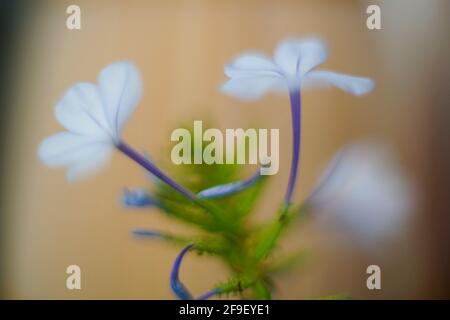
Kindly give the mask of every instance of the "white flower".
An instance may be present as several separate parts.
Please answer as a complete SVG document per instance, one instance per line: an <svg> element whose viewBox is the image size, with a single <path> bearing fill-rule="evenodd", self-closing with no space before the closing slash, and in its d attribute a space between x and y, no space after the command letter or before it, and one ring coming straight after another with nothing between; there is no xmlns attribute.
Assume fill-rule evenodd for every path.
<svg viewBox="0 0 450 320"><path fill-rule="evenodd" d="M361 95L370 92L374 86L373 81L368 78L359 77L322 70L318 71L312 70L327 59L327 50L325 44L320 40L311 38L299 40L286 40L280 43L275 51L273 61L261 53L246 53L241 55L225 67L225 73L230 79L220 88L224 93L244 99L251 100L258 98L267 92L272 91L276 92L297 91L301 88L335 86L354 95Z"/></svg>
<svg viewBox="0 0 450 320"><path fill-rule="evenodd" d="M50 136L43 140L38 149L38 156L43 163L51 167L68 167L67 178L71 180L87 176L108 161L112 151L119 142L121 133L126 122L134 110L141 96L141 82L139 74L135 66L128 62L117 62L108 66L100 72L97 84L87 83L78 83L69 89L55 107L55 115L60 124L67 130Z"/></svg>
<svg viewBox="0 0 450 320"><path fill-rule="evenodd" d="M316 189L307 200L307 204L327 222L339 227L353 236L362 244L376 244L380 241L393 235L401 229L412 206L413 198L411 185L396 164L391 155L385 147L377 144L364 144L360 143L347 147L335 157L324 174Z"/></svg>

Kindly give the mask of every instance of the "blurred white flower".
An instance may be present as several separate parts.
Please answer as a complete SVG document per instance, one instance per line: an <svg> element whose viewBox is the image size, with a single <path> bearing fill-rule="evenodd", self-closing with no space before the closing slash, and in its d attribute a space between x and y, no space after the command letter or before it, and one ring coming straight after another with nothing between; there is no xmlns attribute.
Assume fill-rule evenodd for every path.
<svg viewBox="0 0 450 320"><path fill-rule="evenodd" d="M398 232L404 224L413 204L413 197L412 188L408 179L404 176L387 149L379 144L365 144L361 143L349 146L343 150L334 158L322 177L317 187L307 199L307 204L326 222L338 227L363 244L376 244Z"/></svg>
<svg viewBox="0 0 450 320"><path fill-rule="evenodd" d="M324 62L327 57L327 49L324 43L318 39L310 38L308 39L289 39L281 42L275 50L273 61L263 54L256 52L244 53L225 66L225 73L230 79L220 87L223 92L247 100L256 99L270 91L285 92L287 88L291 92L298 91L302 88L330 86L334 86L355 95L360 95L370 92L374 86L372 79L337 73L325 70L313 71L313 69Z"/></svg>
<svg viewBox="0 0 450 320"><path fill-rule="evenodd" d="M133 112L141 96L141 82L139 74L135 66L128 62L117 62L108 66L100 72L97 84L87 83L78 83L69 89L55 107L55 115L60 124L67 130L50 136L43 140L38 149L38 156L43 163L51 167L68 167L67 178L71 180L89 175L108 160L114 147L120 143L120 136L125 123Z"/></svg>

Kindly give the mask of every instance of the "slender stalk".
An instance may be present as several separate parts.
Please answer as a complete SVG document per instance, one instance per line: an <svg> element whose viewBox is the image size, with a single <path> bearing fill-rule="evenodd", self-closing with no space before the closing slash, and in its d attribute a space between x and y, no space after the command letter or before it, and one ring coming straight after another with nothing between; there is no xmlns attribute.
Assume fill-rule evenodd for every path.
<svg viewBox="0 0 450 320"><path fill-rule="evenodd" d="M194 203L201 208L207 211L215 218L217 222L222 224L226 228L234 235L240 231L236 229L235 224L227 220L224 216L224 212L218 207L199 198L193 193L182 186L169 177L146 158L124 142L120 141L116 144L116 148L133 160L152 174Z"/></svg>
<svg viewBox="0 0 450 320"><path fill-rule="evenodd" d="M179 299L184 300L193 300L193 297L188 290L180 280L179 277L179 272L181 265L183 259L186 254L193 246L193 244L190 244L184 248L175 259L170 276L170 284L173 292Z"/></svg>
<svg viewBox="0 0 450 320"><path fill-rule="evenodd" d="M289 205L291 203L292 197L295 187L297 178L300 155L301 133L301 99L300 90L294 90L290 92L291 111L292 125L292 132L293 146L291 164L290 174L289 179L287 190L285 196L285 204Z"/></svg>
<svg viewBox="0 0 450 320"><path fill-rule="evenodd" d="M195 202L197 200L196 195L191 192L179 184L169 177L142 155L134 150L134 149L122 141L121 141L116 144L117 149L133 160L154 175L171 187L189 199Z"/></svg>

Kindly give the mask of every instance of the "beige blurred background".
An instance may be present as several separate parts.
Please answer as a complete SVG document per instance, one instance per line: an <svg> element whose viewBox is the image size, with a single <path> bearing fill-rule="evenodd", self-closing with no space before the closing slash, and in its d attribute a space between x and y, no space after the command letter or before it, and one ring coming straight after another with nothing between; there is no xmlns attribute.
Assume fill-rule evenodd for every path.
<svg viewBox="0 0 450 320"><path fill-rule="evenodd" d="M11 117L8 121L6 143L2 151L2 216L1 230L4 246L0 268L4 283L1 297L17 299L173 299L168 283L171 264L180 249L155 241L137 241L128 234L133 227L146 227L177 231L184 229L155 211L125 210L120 203L122 188L145 185L146 180L141 170L121 155L115 155L109 166L89 180L72 184L66 181L63 170L51 170L39 163L36 154L37 145L46 136L61 129L52 115L54 104L69 86L79 81L95 81L98 71L111 62L122 59L133 60L141 71L144 83L144 97L126 129L124 138L139 150L147 150L157 162L170 167L170 133L182 123L195 119L211 119L221 128L281 128L281 171L271 181L264 202L258 206L258 220L270 218L282 197L288 174L290 155L290 115L288 97L270 96L253 103L247 103L219 94L218 85L225 80L223 65L243 50L256 49L271 54L278 41L289 36L319 35L329 43L330 57L324 67L340 72L368 76L375 79L377 86L372 94L359 98L334 90L305 92L303 96L303 146L298 188L295 196L298 202L305 197L332 156L342 145L366 137L383 139L393 146L404 169L417 184L419 203L405 233L375 253L363 252L343 237L330 234L313 221L301 226L285 238L280 249L283 253L295 248L307 248L313 256L302 269L277 279L276 299L301 299L346 292L355 298L450 298L448 176L449 70L448 15L450 4L447 0L425 1L265 1L42 1L34 3L32 12L25 20L14 67ZM207 290L217 281L226 279L226 270L218 260L188 255L182 270L182 278L191 291L197 294ZM367 291L365 269L370 264L379 264L383 269L382 291ZM366 28L366 9L369 4L380 4L382 12L382 30L371 31ZM80 265L82 272L82 290L67 291L65 269L70 264ZM81 7L82 27L81 31L68 31L65 26L67 6L74 3Z"/></svg>

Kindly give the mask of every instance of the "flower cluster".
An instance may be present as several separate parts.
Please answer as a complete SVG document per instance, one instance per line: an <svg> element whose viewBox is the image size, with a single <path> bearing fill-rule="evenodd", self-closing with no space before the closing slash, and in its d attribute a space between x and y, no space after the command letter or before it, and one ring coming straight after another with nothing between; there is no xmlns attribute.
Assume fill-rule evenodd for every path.
<svg viewBox="0 0 450 320"><path fill-rule="evenodd" d="M126 190L122 201L126 207L156 207L175 217L198 226L212 236L195 238L182 237L155 230L136 229L132 232L137 236L163 239L185 246L174 262L170 280L172 290L179 299L194 299L192 295L179 279L179 271L183 257L191 250L219 255L227 262L236 275L227 282L217 285L210 291L200 296L199 299L207 299L217 294L238 293L251 288L257 298L270 298L270 287L267 280L274 270L262 264L270 255L287 224L300 214L315 208L337 212L336 216L343 216L348 224L357 225L355 217L365 204L372 206L370 213L379 214L374 208L380 203L385 203L394 192L379 182L376 186L377 199L367 201L365 194L377 173L378 168L366 179L352 185L352 166L362 161L354 156L340 155L339 160L333 161L330 169L302 206L294 208L292 200L297 180L301 137L301 90L312 87L333 86L357 96L370 92L374 86L373 81L367 78L346 75L324 70L314 70L327 59L327 50L323 42L317 39L291 39L281 42L276 49L273 60L260 53L244 53L225 66L225 73L230 79L221 86L222 92L247 100L259 98L269 91L284 92L290 95L293 139L291 169L284 199L275 220L264 226L249 230L244 222L247 210L222 209L223 203L216 203L242 194L262 183L259 171L250 178L235 182L230 181L213 185L206 185L199 189L192 191L171 178L144 155L136 151L122 139L121 133L126 123L138 104L142 93L142 86L139 73L134 65L128 62L115 62L100 72L97 83L79 83L69 89L56 106L55 115L60 124L67 130L48 137L39 146L38 155L42 162L51 167L68 167L67 176L70 181L88 176L107 162L113 150L119 151L151 174L159 187L160 193L155 195L145 189ZM397 204L388 205L387 212L404 211L404 205L398 199ZM236 202L240 205L250 203L254 200L249 197ZM341 187L345 184L350 186L344 194ZM381 223L378 229L385 229ZM364 166L360 171L364 175Z"/></svg>

